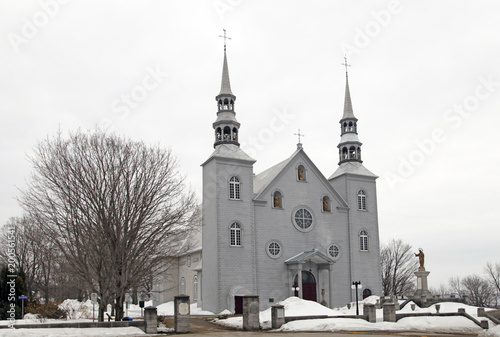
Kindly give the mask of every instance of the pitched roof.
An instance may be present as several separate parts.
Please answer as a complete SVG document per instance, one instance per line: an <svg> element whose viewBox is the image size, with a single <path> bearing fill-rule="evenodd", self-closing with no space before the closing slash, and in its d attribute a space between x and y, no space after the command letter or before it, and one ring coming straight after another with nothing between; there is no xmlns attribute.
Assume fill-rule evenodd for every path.
<svg viewBox="0 0 500 337"><path fill-rule="evenodd" d="M293 158L300 149L296 150L290 157L279 163L264 171L255 176L253 181L254 193L259 194L271 183L274 179L285 167Z"/></svg>
<svg viewBox="0 0 500 337"><path fill-rule="evenodd" d="M374 174L362 165L362 163L354 161L350 161L348 162L341 163L337 170L327 179L330 180L344 174L350 174L378 178L378 176Z"/></svg>
<svg viewBox="0 0 500 337"><path fill-rule="evenodd" d="M202 165L202 166L213 158L223 158L241 160L239 161L255 162L255 160L248 155L238 146L234 144L219 144L216 148L206 161Z"/></svg>
<svg viewBox="0 0 500 337"><path fill-rule="evenodd" d="M324 254L320 252L316 249L312 249L314 250L306 251L302 252L286 260L285 263L288 264L299 263L307 261L312 261L317 264L320 263L329 263L334 262Z"/></svg>

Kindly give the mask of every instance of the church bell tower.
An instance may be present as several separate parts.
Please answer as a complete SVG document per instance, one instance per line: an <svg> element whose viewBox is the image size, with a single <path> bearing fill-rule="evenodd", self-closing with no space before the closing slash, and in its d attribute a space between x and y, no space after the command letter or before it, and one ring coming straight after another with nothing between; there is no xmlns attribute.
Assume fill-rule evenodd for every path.
<svg viewBox="0 0 500 337"><path fill-rule="evenodd" d="M229 39L226 35L226 30L224 30L224 56L222 76L220 93L216 97L217 105L218 109L217 114L217 120L213 123L213 127L215 130L215 138L214 147L221 144L233 144L239 146L238 137L238 133L240 125L236 119L235 114L235 103L236 97L231 90L226 51L226 39Z"/></svg>

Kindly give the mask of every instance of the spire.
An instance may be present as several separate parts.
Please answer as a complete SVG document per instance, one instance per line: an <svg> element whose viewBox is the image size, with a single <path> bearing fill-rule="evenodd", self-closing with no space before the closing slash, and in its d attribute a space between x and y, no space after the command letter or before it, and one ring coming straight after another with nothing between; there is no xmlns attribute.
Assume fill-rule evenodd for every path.
<svg viewBox="0 0 500 337"><path fill-rule="evenodd" d="M221 89L219 95L233 95L233 94L231 90L229 74L228 67L226 51L226 47L224 44L224 56L223 67L221 85Z"/></svg>
<svg viewBox="0 0 500 337"><path fill-rule="evenodd" d="M346 67L346 84L345 93L344 108L343 119L346 118L355 118L354 114L353 113L352 103L350 94L348 78L348 67L351 67L350 66L347 62L347 58L348 57L344 56L345 63L341 64Z"/></svg>
<svg viewBox="0 0 500 337"><path fill-rule="evenodd" d="M358 138L357 127L357 119L354 115L353 111L348 79L348 72L347 70L350 65L346 62L348 58L344 57L345 61L342 65L346 66L346 84L343 116L340 121L341 127L341 139L338 146L339 150L339 164L347 162L361 162L361 143Z"/></svg>
<svg viewBox="0 0 500 337"><path fill-rule="evenodd" d="M224 33L224 35L220 35L218 36L224 38L224 55L223 68L221 84L221 89L219 95L227 94L229 95L233 95L231 90L230 83L226 51L226 43L227 39L231 39L232 38L226 36L226 29L223 29Z"/></svg>
<svg viewBox="0 0 500 337"><path fill-rule="evenodd" d="M217 104L218 108L216 121L212 124L215 131L215 137L214 148L221 144L231 144L239 146L238 135L239 137L239 129L240 125L235 116L234 103L235 105L236 96L232 93L230 84L226 50L226 40L231 38L226 36L226 31L224 28L224 35L219 36L224 38L224 55L222 75L221 88L220 92L216 97Z"/></svg>

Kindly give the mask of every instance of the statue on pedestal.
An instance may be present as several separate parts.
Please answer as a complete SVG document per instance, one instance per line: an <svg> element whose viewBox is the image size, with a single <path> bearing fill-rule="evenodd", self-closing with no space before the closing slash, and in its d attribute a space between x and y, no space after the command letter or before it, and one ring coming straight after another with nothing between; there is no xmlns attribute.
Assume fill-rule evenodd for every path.
<svg viewBox="0 0 500 337"><path fill-rule="evenodd" d="M420 266L419 265L419 270L425 270L424 265L424 256L425 256L422 248L419 248L419 254L415 253L415 256L419 258L419 262Z"/></svg>

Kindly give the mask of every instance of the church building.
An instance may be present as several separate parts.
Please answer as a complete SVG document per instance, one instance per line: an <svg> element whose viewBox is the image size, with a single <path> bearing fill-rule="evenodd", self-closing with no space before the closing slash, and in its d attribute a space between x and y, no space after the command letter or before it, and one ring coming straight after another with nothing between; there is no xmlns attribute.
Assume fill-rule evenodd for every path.
<svg viewBox="0 0 500 337"><path fill-rule="evenodd" d="M218 313L225 309L237 314L242 312L242 295L259 295L261 311L291 296L323 303L329 307L344 306L356 298L351 286L354 281L360 281L363 287L358 290L360 298L382 293L376 187L377 176L363 166L361 151L362 144L358 138L358 119L354 116L346 71L345 103L340 122L340 141L338 145L338 163L332 163L332 171L327 177L320 172L299 142L295 151L287 158L259 174L254 174L253 166L256 161L242 150L238 141L240 124L236 118L236 97L231 88L225 45L221 89L216 97L217 107L216 118L212 126L214 130L213 152L203 164L202 244L203 262L197 276L199 286L198 303L203 309Z"/></svg>

